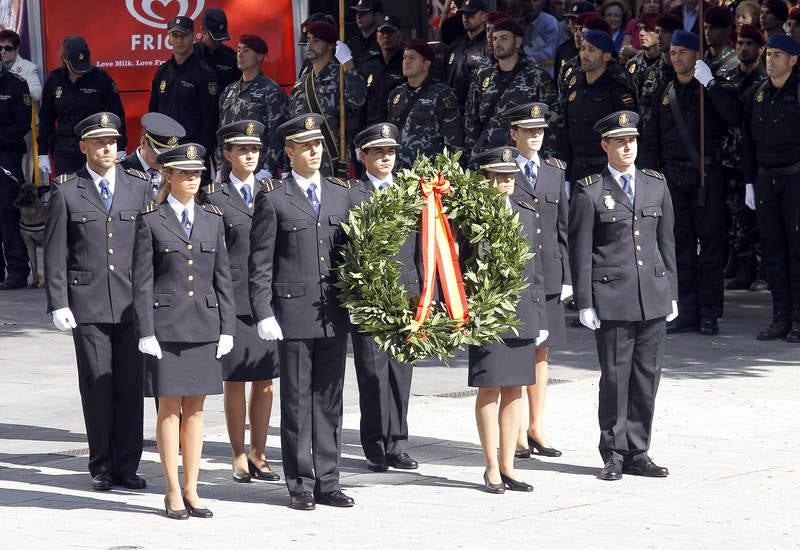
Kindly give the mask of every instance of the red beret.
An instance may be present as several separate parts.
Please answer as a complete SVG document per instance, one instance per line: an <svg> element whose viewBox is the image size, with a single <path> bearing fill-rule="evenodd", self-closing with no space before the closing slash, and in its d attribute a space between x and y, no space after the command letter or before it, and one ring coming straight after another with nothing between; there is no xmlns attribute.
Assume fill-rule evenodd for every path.
<svg viewBox="0 0 800 550"><path fill-rule="evenodd" d="M659 17L659 13L644 13L639 17L637 26L642 26L646 28L645 29L653 33L658 25Z"/></svg>
<svg viewBox="0 0 800 550"><path fill-rule="evenodd" d="M793 7L789 12L789 20L795 21L796 22L800 22L800 7Z"/></svg>
<svg viewBox="0 0 800 550"><path fill-rule="evenodd" d="M499 11L492 11L488 13L487 17L487 21L489 24L493 24L502 19L510 17L510 15L505 12L497 10Z"/></svg>
<svg viewBox="0 0 800 550"><path fill-rule="evenodd" d="M766 8L768 12L772 14L782 21L788 20L788 7L783 0L764 0L762 7Z"/></svg>
<svg viewBox="0 0 800 550"><path fill-rule="evenodd" d="M257 53L263 55L267 54L268 48L266 42L260 37L255 35L251 35L245 34L240 37L239 43L247 47Z"/></svg>
<svg viewBox="0 0 800 550"><path fill-rule="evenodd" d="M743 24L738 33L738 38L745 38L753 40L761 46L765 46L765 40L763 34L760 30L753 26L748 24Z"/></svg>
<svg viewBox="0 0 800 550"><path fill-rule="evenodd" d="M508 17L507 18L501 19L495 22L493 29L495 33L498 31L507 31L517 36L523 37L525 33L523 28L515 21Z"/></svg>
<svg viewBox="0 0 800 550"><path fill-rule="evenodd" d="M682 29L683 25L681 19L674 15L668 13L660 15L658 19L657 26L663 30L669 32L673 32L676 30Z"/></svg>
<svg viewBox="0 0 800 550"><path fill-rule="evenodd" d="M330 44L335 44L338 39L338 33L335 27L327 21L313 21L308 23L307 28L307 33Z"/></svg>
<svg viewBox="0 0 800 550"><path fill-rule="evenodd" d="M426 41L419 39L413 39L406 42L405 47L406 50L412 50L418 53L430 61L433 61L435 57L435 53L433 49Z"/></svg>
<svg viewBox="0 0 800 550"><path fill-rule="evenodd" d="M720 6L714 6L705 11L704 18L704 22L713 27L724 28L732 26L733 20L730 10L726 7Z"/></svg>
<svg viewBox="0 0 800 550"><path fill-rule="evenodd" d="M603 31L610 34L611 30L610 25L605 20L605 19L596 13L592 12L583 22L583 27L588 30L598 30Z"/></svg>

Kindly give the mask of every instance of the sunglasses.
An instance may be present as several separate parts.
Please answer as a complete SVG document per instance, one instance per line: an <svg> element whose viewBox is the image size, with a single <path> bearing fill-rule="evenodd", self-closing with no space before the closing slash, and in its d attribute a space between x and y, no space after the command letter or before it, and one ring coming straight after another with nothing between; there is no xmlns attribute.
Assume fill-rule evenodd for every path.
<svg viewBox="0 0 800 550"><path fill-rule="evenodd" d="M0 50L4 51L9 52L16 50L17 49L13 46L9 45L3 45L5 46L0 46Z"/></svg>

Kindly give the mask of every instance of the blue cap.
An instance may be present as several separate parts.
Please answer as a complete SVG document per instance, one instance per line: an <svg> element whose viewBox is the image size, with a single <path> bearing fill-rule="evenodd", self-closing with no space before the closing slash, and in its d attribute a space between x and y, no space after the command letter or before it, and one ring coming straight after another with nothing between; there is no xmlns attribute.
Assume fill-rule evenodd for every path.
<svg viewBox="0 0 800 550"><path fill-rule="evenodd" d="M583 34L583 40L598 48L604 52L614 55L616 52L614 42L609 33L600 30L592 29Z"/></svg>
<svg viewBox="0 0 800 550"><path fill-rule="evenodd" d="M800 55L800 48L793 38L788 35L782 34L775 34L768 38L766 46L768 48L773 48L782 50L790 55Z"/></svg>
<svg viewBox="0 0 800 550"><path fill-rule="evenodd" d="M671 45L681 47L696 51L700 51L698 34L680 29L673 31L671 39Z"/></svg>

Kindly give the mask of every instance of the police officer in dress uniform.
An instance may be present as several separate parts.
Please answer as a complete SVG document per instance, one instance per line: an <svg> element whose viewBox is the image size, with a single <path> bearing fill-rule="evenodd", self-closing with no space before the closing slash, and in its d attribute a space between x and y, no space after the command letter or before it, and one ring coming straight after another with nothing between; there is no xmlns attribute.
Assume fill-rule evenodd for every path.
<svg viewBox="0 0 800 550"><path fill-rule="evenodd" d="M71 330L75 347L80 391L89 447L89 469L94 490L109 490L114 485L136 489L145 488L145 480L136 475L142 449L143 409L141 360L133 327L131 272L136 218L150 197L146 188L147 177L138 170L121 168L115 164L122 121L112 112L99 112L80 121L74 129L86 160L86 165L74 174L58 176L50 198L45 233L44 258L46 281L47 308L58 330Z"/></svg>
<svg viewBox="0 0 800 550"><path fill-rule="evenodd" d="M218 85L214 71L193 52L194 24L193 19L181 15L166 23L174 54L156 70L152 83L148 111L166 114L179 122L186 130L185 141L200 143L207 151L213 151L216 144L216 132L218 125Z"/></svg>
<svg viewBox="0 0 800 550"><path fill-rule="evenodd" d="M157 199L162 183L162 168L156 157L163 152L178 146L179 142L185 135L185 128L173 119L160 113L147 113L141 117L142 129L140 135L140 143L136 150L119 162L122 168L137 170L146 173L149 183L148 187L153 201Z"/></svg>
<svg viewBox="0 0 800 550"><path fill-rule="evenodd" d="M238 67L242 73L242 79L232 83L221 93L219 102L220 125L224 126L242 120L256 120L265 126L264 131L261 135L263 148L260 158L260 165L256 173L257 179L279 175L285 164L282 143L276 129L287 119L288 97L283 88L261 71L261 66L268 52L267 44L261 37L253 35L243 35L239 40L236 54ZM218 147L219 160L221 161L221 152Z"/></svg>
<svg viewBox="0 0 800 550"><path fill-rule="evenodd" d="M667 477L668 470L655 464L648 455L656 394L662 366L665 341L665 321L677 317L677 282L671 198L662 173L636 167L638 114L621 110L602 119L596 125L609 163L601 174L590 175L577 181L571 199L569 225L570 260L580 323L594 331L601 370L598 416L601 433L599 450L605 465L599 475L602 480L619 480L624 473L652 477Z"/></svg>
<svg viewBox="0 0 800 550"><path fill-rule="evenodd" d="M369 470L379 472L386 471L390 467L401 469L417 469L419 464L407 453L408 428L407 416L413 368L410 364L400 363L377 346L370 335L358 331L358 326L353 326L351 332L357 379L359 388L360 422L360 437ZM366 128L356 135L355 142L360 151L359 158L365 167L364 177L351 188L351 208L371 199L372 194L394 186L393 172L397 151L400 147L398 127L388 123L380 123ZM401 247L399 253L392 259L401 262L401 281L409 296L419 296L421 289L420 281L423 275L416 259L420 257L416 232Z"/></svg>
<svg viewBox="0 0 800 550"><path fill-rule="evenodd" d="M406 82L395 88L389 95L387 120L399 129L401 147L397 164L398 169L411 168L418 154L433 156L439 153L445 148L452 152L459 150L463 145L463 121L459 111L457 99L452 89L430 76L430 70L434 57L434 50L424 41L415 39L407 42L403 56L403 72Z"/></svg>
<svg viewBox="0 0 800 550"><path fill-rule="evenodd" d="M241 78L241 73L237 65L237 56L235 51L223 43L231 39L228 29L227 19L224 11L219 8L210 8L205 11L201 24L201 30L202 36L201 41L194 44L194 53L210 67L215 73L219 90L224 90L227 86Z"/></svg>
<svg viewBox="0 0 800 550"><path fill-rule="evenodd" d="M645 129L643 157L648 164L664 169L675 210L675 237L678 273L680 317L667 328L668 332L697 331L705 335L716 335L719 330L717 320L723 313L723 273L727 243L727 225L726 186L721 165L721 144L729 125L737 122L737 98L735 90L728 81L715 79L709 67L699 57L699 38L690 32L679 30L672 34L671 57L676 76L659 91L654 114ZM704 119L705 155L703 168L705 175L702 188L699 179L699 96L702 92L705 98Z"/></svg>
<svg viewBox="0 0 800 550"><path fill-rule="evenodd" d="M85 163L85 159L79 148L79 140L74 133L75 124L97 111L106 111L114 114L121 120L120 135L118 142L118 157L124 157L127 143L124 111L116 84L106 72L91 65L89 46L81 36L69 36L64 39L61 58L64 66L51 72L44 85L39 116L38 153L38 164L41 171L58 175L72 173L82 168ZM54 166L50 164L48 153L52 154Z"/></svg>
<svg viewBox="0 0 800 550"><path fill-rule="evenodd" d="M466 33L451 43L447 53L447 73L446 84L454 90L459 102L459 108L463 112L465 108L471 80L475 70L480 63L490 55L486 29L487 21L487 9L483 0L465 0L456 13L461 17Z"/></svg>
<svg viewBox="0 0 800 550"><path fill-rule="evenodd" d="M745 130L744 159L745 182L755 182L755 202L766 274L773 301L773 322L758 334L759 340L771 340L786 337L787 342L800 343L800 165L796 154L800 149L800 133L796 131L800 122L800 79L796 70L800 48L788 35L774 35L767 40L766 69L768 78L760 84L753 86L744 99L744 126Z"/></svg>
<svg viewBox="0 0 800 550"><path fill-rule="evenodd" d="M290 507L301 510L314 510L316 502L339 507L353 507L353 499L342 493L339 482L339 460L341 448L342 397L348 328L347 312L338 304L335 271L344 237L341 225L348 218L350 182L320 175L323 151L323 117L315 113L305 113L286 122L279 128L286 142L286 153L293 167L290 175L281 181L272 180L256 197L250 240L249 278L250 298L261 339L277 340L280 364L281 442L284 475L290 495Z"/></svg>
<svg viewBox="0 0 800 550"><path fill-rule="evenodd" d="M566 331L564 303L573 295L567 243L568 203L565 192L565 163L554 157L541 158L539 152L543 145L549 107L542 103L528 103L508 110L506 114L512 140L519 154L515 159L520 171L516 173L515 192L527 197L527 202L536 206L535 217L538 223L538 241L535 259L537 269L543 273L545 301L544 308L547 320L548 338L542 345L537 347L534 355L535 384L527 386L528 408L528 421L523 423L521 433L525 434L518 443L517 457L529 457L532 451L544 456L558 457L562 453L550 446L543 432L543 417L548 375L548 358L550 347L566 345Z"/></svg>

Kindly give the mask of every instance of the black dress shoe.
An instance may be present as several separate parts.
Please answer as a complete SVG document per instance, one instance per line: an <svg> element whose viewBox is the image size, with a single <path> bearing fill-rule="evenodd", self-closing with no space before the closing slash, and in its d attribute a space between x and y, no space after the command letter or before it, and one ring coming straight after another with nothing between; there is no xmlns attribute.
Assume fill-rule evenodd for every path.
<svg viewBox="0 0 800 550"><path fill-rule="evenodd" d="M796 326L790 330L786 336L786 343L800 343L800 327Z"/></svg>
<svg viewBox="0 0 800 550"><path fill-rule="evenodd" d="M672 334L686 332L696 332L698 329L698 324L697 320L693 320L685 321L680 319L680 317L667 323L666 330L667 334Z"/></svg>
<svg viewBox="0 0 800 550"><path fill-rule="evenodd" d="M170 508L169 502L167 497L165 497L164 502L166 515L169 519L184 520L189 519L189 514L186 508L179 510L174 510Z"/></svg>
<svg viewBox="0 0 800 550"><path fill-rule="evenodd" d="M135 474L131 475L125 476L113 476L113 486L120 486L128 489L137 490L141 490L146 488L146 483L145 479Z"/></svg>
<svg viewBox="0 0 800 550"><path fill-rule="evenodd" d="M501 483L495 484L489 481L487 472L484 470L483 478L486 491L493 494L503 494L505 491L505 485L501 480ZM501 478L502 481L502 475Z"/></svg>
<svg viewBox="0 0 800 550"><path fill-rule="evenodd" d="M558 457L562 456L562 452L560 450L550 447L544 447L541 445L533 438L529 435L527 435L527 439L531 455L532 454L538 454L542 456L549 457Z"/></svg>
<svg viewBox="0 0 800 550"><path fill-rule="evenodd" d="M113 481L112 477L110 473L103 472L93 477L92 484L92 488L97 491L107 491L112 489L113 485Z"/></svg>
<svg viewBox="0 0 800 550"><path fill-rule="evenodd" d="M750 291L755 291L755 292L768 290L769 287L766 281L762 279L756 279L750 286Z"/></svg>
<svg viewBox="0 0 800 550"><path fill-rule="evenodd" d="M184 496L183 500L184 504L189 515L194 517L201 518L213 518L213 513L209 509L205 508L197 508L192 506Z"/></svg>
<svg viewBox="0 0 800 550"><path fill-rule="evenodd" d="M755 276L751 272L743 271L739 271L734 278L725 285L725 290L749 290L751 286L755 279Z"/></svg>
<svg viewBox="0 0 800 550"><path fill-rule="evenodd" d="M320 504L337 507L350 507L354 506L354 499L346 495L340 489L325 493L319 493L316 497L316 501Z"/></svg>
<svg viewBox="0 0 800 550"><path fill-rule="evenodd" d="M527 492L533 492L533 487L529 484L521 481L515 480L502 473L500 475L502 481L506 488L512 491Z"/></svg>
<svg viewBox="0 0 800 550"><path fill-rule="evenodd" d="M532 454L530 449L518 449L516 450L515 451L515 458L531 458L531 454Z"/></svg>
<svg viewBox="0 0 800 550"><path fill-rule="evenodd" d="M315 510L315 501L313 496L311 492L304 492L298 495L291 495L290 500L290 508L298 510Z"/></svg>
<svg viewBox="0 0 800 550"><path fill-rule="evenodd" d="M366 460L368 469L374 472L385 472L389 469L385 460L372 460L368 458Z"/></svg>
<svg viewBox="0 0 800 550"><path fill-rule="evenodd" d="M624 464L623 465L623 473L632 475L648 477L666 477L670 474L667 468L658 466L651 459L646 459Z"/></svg>
<svg viewBox="0 0 800 550"><path fill-rule="evenodd" d="M602 480L613 481L622 479L623 469L622 460L617 458L611 458L605 463L604 468L599 472L598 478Z"/></svg>
<svg viewBox="0 0 800 550"><path fill-rule="evenodd" d="M403 469L410 470L417 469L419 465L407 452L403 452L397 455L386 454L386 462L388 466L398 469Z"/></svg>
<svg viewBox="0 0 800 550"><path fill-rule="evenodd" d="M0 290L11 290L25 288L27 287L27 281L24 279L9 279L0 283Z"/></svg>
<svg viewBox="0 0 800 550"><path fill-rule="evenodd" d="M758 333L757 340L766 341L774 340L786 337L790 330L790 323L787 321L774 321L769 326Z"/></svg>
<svg viewBox="0 0 800 550"><path fill-rule="evenodd" d="M719 329L717 319L708 317L710 318L704 318L701 320L699 332L704 335L715 335L719 333Z"/></svg>
<svg viewBox="0 0 800 550"><path fill-rule="evenodd" d="M232 478L234 482L241 483L251 483L252 479L251 475L247 472L241 473L237 472L236 468L234 465L233 470Z"/></svg>
<svg viewBox="0 0 800 550"><path fill-rule="evenodd" d="M276 473L269 470L260 470L248 457L248 467L250 476L254 478L266 481L280 481L280 475Z"/></svg>

